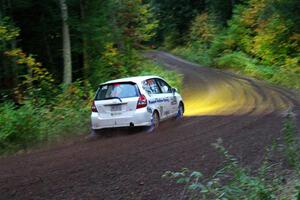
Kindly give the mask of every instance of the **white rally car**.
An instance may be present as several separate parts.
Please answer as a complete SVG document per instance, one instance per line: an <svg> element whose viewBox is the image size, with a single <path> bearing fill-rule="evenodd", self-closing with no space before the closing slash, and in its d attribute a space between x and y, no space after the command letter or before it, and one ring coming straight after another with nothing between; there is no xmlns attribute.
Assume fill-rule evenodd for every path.
<svg viewBox="0 0 300 200"><path fill-rule="evenodd" d="M102 84L99 87L92 105L92 115L91 113L92 130L94 131L105 128L122 127L147 126L152 130L158 127L160 121L173 117L182 118L184 111L184 104L181 96L176 89L171 87L165 80L157 76L139 76L137 77L133 77L109 81Z"/></svg>

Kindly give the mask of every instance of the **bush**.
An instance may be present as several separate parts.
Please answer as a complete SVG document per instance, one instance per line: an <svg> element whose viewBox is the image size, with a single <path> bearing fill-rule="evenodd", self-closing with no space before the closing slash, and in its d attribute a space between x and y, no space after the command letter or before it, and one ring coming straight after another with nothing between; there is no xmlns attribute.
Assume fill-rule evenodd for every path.
<svg viewBox="0 0 300 200"><path fill-rule="evenodd" d="M52 99L53 104L49 104L41 106L36 105L31 101L25 101L24 104L18 107L11 103L4 103L0 105L0 154L12 152L22 149L26 150L31 147L42 142L47 142L58 139L65 135L70 134L85 133L89 128L89 120L91 96L91 92L90 88L85 86L80 82L76 82L68 86L61 86L60 88L63 92Z"/></svg>
<svg viewBox="0 0 300 200"><path fill-rule="evenodd" d="M251 58L244 53L242 52L235 52L227 54L226 54L214 60L217 66L217 67L227 69L234 69L235 71L239 71L245 74L256 78L268 80L271 79L276 71L273 67L259 65L257 60Z"/></svg>
<svg viewBox="0 0 300 200"><path fill-rule="evenodd" d="M180 35L178 31L174 30L169 30L169 32L165 35L163 43L163 47L165 47L167 49L172 49L176 47L177 46L182 43L183 39L181 35Z"/></svg>
<svg viewBox="0 0 300 200"><path fill-rule="evenodd" d="M42 129L41 124L43 121L42 117L46 110L40 108L40 109L36 108L31 102L25 102L27 103L19 108L17 108L14 104L10 103L4 103L0 108L0 153L7 149L17 149L21 148L26 149L30 145L39 141L42 139Z"/></svg>
<svg viewBox="0 0 300 200"><path fill-rule="evenodd" d="M282 85L288 87L298 89L300 89L300 74L291 73L289 72L280 70L280 71L277 72L279 73L275 73L270 81L276 84Z"/></svg>
<svg viewBox="0 0 300 200"><path fill-rule="evenodd" d="M192 23L190 32L189 36L191 40L192 41L196 41L200 42L208 47L215 37L217 33L218 31L219 33L220 28L217 24L216 20L216 16L215 16L211 14L210 15L206 12L195 17L194 21Z"/></svg>
<svg viewBox="0 0 300 200"><path fill-rule="evenodd" d="M202 64L203 65L210 66L212 63L212 59L210 55L209 56L209 52L203 44L198 42L192 42L187 46L183 47L185 46L178 47L172 50L172 53L175 53L173 54L181 56L193 62Z"/></svg>
<svg viewBox="0 0 300 200"><path fill-rule="evenodd" d="M63 92L55 98L55 104L49 111L45 117L45 121L46 121L44 129L45 131L44 133L48 140L54 139L58 139L62 136L68 134L72 134L85 133L89 129L90 113L90 107L92 100L93 95L94 95L90 86L84 86L82 82L76 82L71 85L62 87Z"/></svg>
<svg viewBox="0 0 300 200"><path fill-rule="evenodd" d="M101 55L101 57L94 59L92 63L91 62L92 70L89 79L90 82L97 87L100 83L110 80L120 78L127 76L131 76L135 74L141 70L140 67L141 57L139 53L135 50L127 47L123 47L126 49L121 50L116 47L113 43L108 43L105 47L105 51Z"/></svg>

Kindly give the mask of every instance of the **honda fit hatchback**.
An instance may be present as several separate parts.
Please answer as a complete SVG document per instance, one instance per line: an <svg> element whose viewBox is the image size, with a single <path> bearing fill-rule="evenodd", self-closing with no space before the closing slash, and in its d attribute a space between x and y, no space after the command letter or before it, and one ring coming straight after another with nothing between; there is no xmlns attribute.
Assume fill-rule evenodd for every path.
<svg viewBox="0 0 300 200"><path fill-rule="evenodd" d="M97 91L91 108L92 112L91 116L92 130L98 130L106 128L123 127L148 126L153 130L159 126L160 121L173 117L180 118L183 116L184 110L184 103L182 98L175 88L173 88L163 79L157 76L140 76L136 77L133 77L109 81L100 85Z"/></svg>

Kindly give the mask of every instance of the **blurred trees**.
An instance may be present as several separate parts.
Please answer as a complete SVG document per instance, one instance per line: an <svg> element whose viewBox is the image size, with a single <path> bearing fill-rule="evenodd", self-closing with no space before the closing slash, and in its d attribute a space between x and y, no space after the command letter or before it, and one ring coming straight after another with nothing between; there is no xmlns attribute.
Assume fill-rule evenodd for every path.
<svg viewBox="0 0 300 200"><path fill-rule="evenodd" d="M300 18L299 1L295 0L182 0L175 1L167 0L51 0L44 1L25 0L1 0L0 13L0 71L0 93L13 95L11 91L17 86L21 76L28 73L28 69L16 63L15 58L7 56L5 52L14 49L20 49L42 64L47 71L52 74L56 84L62 83L66 74L69 80L83 79L95 85L107 79L134 74L140 70L138 51L148 44L163 45L168 48L174 48L180 45L188 45L193 46L194 53L198 49L208 62L204 63L216 64L218 58L233 52L239 52L238 56L246 55L260 64L274 66L293 73L298 73L299 69ZM68 25L70 44L63 47L63 41L68 41L62 32L63 23ZM62 20L61 2L65 2L68 9L68 19ZM68 64L64 64L64 50L69 55L66 59ZM69 71L64 71L64 66L68 66ZM68 45L70 50L66 51Z"/></svg>
<svg viewBox="0 0 300 200"><path fill-rule="evenodd" d="M300 88L300 11L300 1L295 0L206 0L204 9L198 11L195 16L186 21L189 28L181 37L185 38L181 51L176 44L180 37L176 37L170 41L169 35L164 35L165 45L168 48L172 48L177 47L177 53L181 53L195 61L199 62L203 64L225 68L231 68L252 76L291 87ZM190 8L187 4L184 8Z"/></svg>
<svg viewBox="0 0 300 200"><path fill-rule="evenodd" d="M223 37L224 39L220 40L223 50L219 52L220 54L214 56L221 56L227 53L238 51L245 53L250 57L257 59L259 64L271 66L276 70L285 71L291 73L300 73L300 39L299 35L300 31L299 26L299 21L294 19L299 19L299 14L295 12L295 9L299 8L300 2L293 0L284 1L278 0L249 0L247 3L237 6L234 14L232 18L228 23L228 26L222 36L216 36L219 37Z"/></svg>
<svg viewBox="0 0 300 200"><path fill-rule="evenodd" d="M60 0L60 5L62 22L62 26L63 50L64 70L64 83L66 84L70 84L72 81L72 65L71 50L71 46L70 35L68 17L69 19L68 12L68 7L65 0Z"/></svg>
<svg viewBox="0 0 300 200"><path fill-rule="evenodd" d="M8 93L12 97L12 89L16 87L20 75L24 75L28 73L27 69L18 66L15 62L15 58L7 56L5 52L12 49L22 48L23 52L27 52L33 58L40 62L48 72L52 74L56 84L63 82L69 83L73 80L80 79L84 79L91 82L96 85L105 80L130 74L137 70L138 66L136 62L138 56L136 51L154 37L158 22L152 11L150 5L140 0L51 0L45 1L23 0L1 0L0 25L0 55L1 59L0 64L1 75L0 86L1 97Z"/></svg>
<svg viewBox="0 0 300 200"><path fill-rule="evenodd" d="M165 40L167 46L173 47L180 44L183 44L185 40L185 36L189 30L190 23L197 14L205 9L205 0L179 0L175 1L165 0L148 0L151 4L153 8L155 13L159 20L159 25L157 37L156 39L161 42Z"/></svg>

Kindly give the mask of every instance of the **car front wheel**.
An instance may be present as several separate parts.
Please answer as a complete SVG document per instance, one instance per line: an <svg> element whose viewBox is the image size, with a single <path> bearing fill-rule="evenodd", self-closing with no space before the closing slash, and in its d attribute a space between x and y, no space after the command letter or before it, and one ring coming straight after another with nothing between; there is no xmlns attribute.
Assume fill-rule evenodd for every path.
<svg viewBox="0 0 300 200"><path fill-rule="evenodd" d="M160 121L159 116L157 112L154 112L152 116L152 125L154 128L154 129L158 128L159 124Z"/></svg>
<svg viewBox="0 0 300 200"><path fill-rule="evenodd" d="M181 102L178 107L178 111L176 117L176 119L181 119L183 117L184 109L183 105Z"/></svg>

